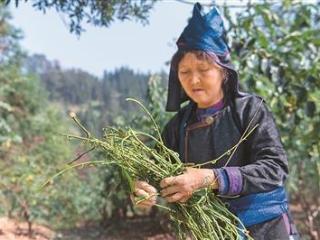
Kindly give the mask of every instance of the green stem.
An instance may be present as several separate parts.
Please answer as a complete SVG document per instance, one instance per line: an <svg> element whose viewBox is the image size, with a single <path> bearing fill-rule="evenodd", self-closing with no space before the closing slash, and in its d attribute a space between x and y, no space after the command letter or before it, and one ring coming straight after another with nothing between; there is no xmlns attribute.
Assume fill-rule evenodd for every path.
<svg viewBox="0 0 320 240"><path fill-rule="evenodd" d="M75 121L75 122L86 134L89 139L91 135L89 131L83 126L75 115L70 117Z"/></svg>
<svg viewBox="0 0 320 240"><path fill-rule="evenodd" d="M158 135L159 139L161 142L162 144L163 142L159 128L155 120L149 111L145 108L143 104L137 100L132 98L126 98L127 101L131 101L134 102L140 106L143 110L149 117L151 120Z"/></svg>
<svg viewBox="0 0 320 240"><path fill-rule="evenodd" d="M107 162L103 160L99 160L101 161L91 161L80 163L75 164L73 165L69 165L54 175L50 178L44 183L40 186L40 189L44 188L47 185L52 182L55 178L72 169L79 167L83 167L88 165L101 164L116 164L116 162Z"/></svg>

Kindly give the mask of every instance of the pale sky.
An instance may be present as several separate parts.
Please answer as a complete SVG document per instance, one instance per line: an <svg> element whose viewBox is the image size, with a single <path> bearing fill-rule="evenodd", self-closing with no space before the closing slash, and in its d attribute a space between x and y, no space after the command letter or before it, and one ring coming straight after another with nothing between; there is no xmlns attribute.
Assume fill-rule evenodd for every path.
<svg viewBox="0 0 320 240"><path fill-rule="evenodd" d="M11 6L13 18L12 23L23 31L25 37L21 43L22 47L30 54L37 53L45 54L49 60L58 60L64 68L80 68L89 72L97 76L101 76L104 70L110 71L123 66L128 66L136 71L145 72L156 72L162 70L168 71L165 62L169 60L176 50L175 41L178 37L187 23L187 19L191 16L193 5L181 3L173 0L164 0L156 3L154 8L150 13L149 24L144 26L140 23L127 21L123 22L117 21L111 24L110 28L99 27L95 27L91 25L85 25L86 32L83 32L79 39L75 34L71 34L63 22L63 16L57 14L55 10L49 11L45 14L31 7L31 1L26 3L21 1L18 8ZM205 3L209 3L213 0L203 0L198 2ZM238 2L229 0L228 2Z"/></svg>

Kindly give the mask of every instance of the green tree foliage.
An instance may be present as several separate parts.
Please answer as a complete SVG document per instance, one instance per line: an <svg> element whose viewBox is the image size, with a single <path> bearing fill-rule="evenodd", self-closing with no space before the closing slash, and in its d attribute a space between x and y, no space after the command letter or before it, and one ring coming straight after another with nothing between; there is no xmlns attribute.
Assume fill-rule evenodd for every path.
<svg viewBox="0 0 320 240"><path fill-rule="evenodd" d="M21 136L16 132L12 131L12 129L8 122L10 119L5 119L5 114L14 112L14 107L10 104L9 100L3 96L7 95L11 97L11 96L15 90L13 86L9 85L9 81L16 78L17 74L17 65L20 63L22 55L21 51L18 45L19 35L19 31L13 28L8 22L11 17L8 11L0 7L0 64L1 70L0 75L1 79L0 92L0 144L10 145L11 141L17 142L21 142ZM17 83L13 80L11 81L14 83Z"/></svg>
<svg viewBox="0 0 320 240"><path fill-rule="evenodd" d="M101 182L103 185L101 194L105 197L106 200L103 206L103 217L102 221L105 223L121 218L125 218L129 216L135 216L143 214L135 209L129 196L128 187L121 170L117 167L107 167L98 169L102 180ZM145 105L162 129L172 115L172 113L165 112L165 105L167 92L166 87L166 74L157 74L155 75L151 75L145 87L147 88L146 95L146 99L144 99ZM128 115L120 115L113 119L113 125L117 127L125 128L129 126L150 134L155 135L155 130L149 117L144 113L142 109L138 107L133 103L126 101L126 105L131 105L132 109ZM101 152L96 155L96 159L102 159L106 157L105 153ZM155 211L150 213L155 215Z"/></svg>
<svg viewBox="0 0 320 240"><path fill-rule="evenodd" d="M12 27L8 22L8 20L12 18L11 17L10 13L5 9L1 7L0 8L0 64L3 64L14 65L18 64L21 59L20 54L21 56L21 50L18 43L18 40L21 39L21 32L17 29Z"/></svg>
<svg viewBox="0 0 320 240"><path fill-rule="evenodd" d="M133 110L133 106L127 103L125 99L128 97L133 96L138 99L145 100L147 96L148 81L149 75L145 74L136 73L132 70L125 67L117 69L113 72L105 72L102 81L102 93L103 99L106 104L107 109L106 110L114 114L113 117L122 113L124 114L129 111Z"/></svg>
<svg viewBox="0 0 320 240"><path fill-rule="evenodd" d="M142 101L147 104L152 113L163 126L168 118L164 110L165 102L164 96L166 95L165 86L167 85L166 74L151 76L144 74L137 73L127 68L123 67L111 72L105 71L104 75L102 79L98 79L88 73L78 70L67 70L60 67L59 63L48 61L44 55L34 55L27 58L24 62L24 67L28 73L39 76L43 85L49 93L49 98L57 104L64 111L72 110L76 112L84 125L92 132L98 135L102 133L102 128L108 125L123 127L130 125L147 132L152 133L153 129L148 118L143 113L135 104L125 101L125 98L132 96ZM138 214L132 206L127 189L124 185L123 177L119 168L109 166L104 168L98 168L92 181L96 181L94 189L96 191L91 191L91 202L95 202L97 212L96 216L100 216L103 223L107 224L118 219ZM99 152L90 158L95 159L102 159L106 157L104 153ZM90 219L91 214L85 215ZM89 198L88 196L84 196L81 198ZM85 88L80 86L85 85Z"/></svg>
<svg viewBox="0 0 320 240"><path fill-rule="evenodd" d="M70 22L69 23L70 31L79 34L84 30L82 26L85 23L90 23L99 26L108 27L114 19L125 20L129 20L133 19L147 24L148 15L156 0L110 0L106 1L98 0L75 0L71 1L51 0L32 0L32 6L36 9L45 12L52 7L58 12L67 15ZM24 0L4 0L5 4L9 5L11 2L18 7Z"/></svg>
<svg viewBox="0 0 320 240"><path fill-rule="evenodd" d="M23 73L21 63L23 58L19 46L19 38L14 35L17 31L8 23L9 13L0 6L0 42L2 51L0 67L0 170L1 174L0 191L0 215L5 214L10 217L21 218L27 221L31 232L32 222L44 222L52 227L61 225L65 226L72 225L79 221L88 218L95 218L99 215L98 204L90 205L99 199L99 190L95 190L96 179L92 177L85 178L91 183L91 187L81 182L79 177L85 177L85 172L68 172L52 187L40 190L41 184L64 165L73 155L73 147L58 133L66 133L69 125L62 114L49 104L45 91L40 85L39 79Z"/></svg>
<svg viewBox="0 0 320 240"><path fill-rule="evenodd" d="M229 35L232 39L233 58L239 70L242 87L247 91L256 93L265 99L274 114L282 135L282 139L287 151L290 169L289 185L291 192L291 198L302 204L309 220L308 224L310 236L314 230L312 224L316 226L314 204L319 204L320 190L320 143L319 139L320 125L320 29L319 21L320 17L320 4L308 4L286 0L278 2L249 5L242 11L238 13L235 19L231 17L227 6L224 10L228 19Z"/></svg>
<svg viewBox="0 0 320 240"><path fill-rule="evenodd" d="M59 101L67 104L68 105L81 105L86 103L92 100L101 100L99 95L101 95L100 90L101 85L98 78L86 72L79 69L62 69L58 61L52 61L47 60L45 56L40 54L36 54L26 58L23 64L28 73L33 74L40 78L43 86L49 93L49 99Z"/></svg>
<svg viewBox="0 0 320 240"><path fill-rule="evenodd" d="M105 71L103 77L100 79L84 71L77 69L63 69L58 62L50 61L43 55L36 54L26 58L23 64L27 72L39 77L43 86L49 93L50 100L58 103L63 111L72 111L76 112L83 123L94 132L98 134L101 133L101 129L107 125L113 124L130 115L137 108L132 104L128 104L125 99L128 97L134 97L145 102L147 101L149 74L137 73L126 67L122 67L113 71ZM162 78L166 80L166 75L162 73Z"/></svg>
<svg viewBox="0 0 320 240"><path fill-rule="evenodd" d="M147 92L147 98L145 102L145 105L150 112L161 129L163 129L165 125L173 115L173 113L168 113L165 109L167 98L166 99L167 93L167 80L168 76L164 73L159 74L155 74L150 76L147 86L148 87ZM143 130L143 131L152 135L156 134L154 130L153 125L149 118L146 114L142 113L143 114L138 114L134 115L132 119L129 118L129 123L139 129ZM141 109L139 109L140 113L141 113ZM129 103L132 104L134 103Z"/></svg>
<svg viewBox="0 0 320 240"><path fill-rule="evenodd" d="M300 227L306 235L313 236L320 221L316 219L319 202L320 176L320 144L318 135L320 128L320 65L320 38L319 33L320 7L319 3L307 3L284 0L280 2L264 1L258 4L249 4L241 9L234 19L230 14L230 8L224 8L234 62L239 71L242 88L247 91L256 93L264 98L274 114L281 133L283 142L287 150L290 167L289 185L291 199L303 206L304 214ZM8 17L8 13L0 9L0 159L0 170L8 176L0 188L0 206L8 206L0 210L9 209L11 214L24 214L26 209L40 209L27 212L33 218L40 219L51 216L66 216L71 221L77 221L77 214L91 218L102 216L107 219L126 215L130 208L130 202L121 182L121 173L116 169L101 169L93 174L85 172L81 174L93 183L89 188L83 188L83 183L69 179L76 179L78 175L71 172L58 181L68 183L64 188L63 194L56 186L40 197L34 190L29 192L23 183L27 183L30 189L35 189L34 180L40 173L54 172L57 168L57 163L65 163L71 150L55 132L65 132L64 123L59 114L48 105L37 80L29 75L22 74L20 62L23 56L19 47L20 32L11 27L3 19ZM67 110L75 110L88 128L93 132L100 133L102 128L107 125L125 126L129 125L149 133L153 131L146 117L137 113L139 109L124 100L127 96L140 99L146 104L162 127L170 116L164 112L166 75L151 76L134 72L127 68L121 68L113 72L106 72L101 80L81 70L63 70L57 62L50 62L44 56L38 55L30 58L24 64L23 68L39 76L44 87L51 93L47 94L51 100L60 101L61 106L67 105ZM80 32L82 22L88 20L100 26L107 26L117 14L117 11L128 11L126 17L135 16L127 5L144 4L148 1L100 1L116 9L108 10L109 20L105 22L98 20L108 15L98 15L102 8L96 7L90 14L90 10L99 1L92 1L85 7L78 1L34 1L36 7L43 10L53 6L63 13L70 15L71 31ZM141 16L146 17L155 1L151 1ZM78 11L78 15L72 15L72 11ZM91 202L91 207L82 207ZM101 154L94 158L104 158Z"/></svg>

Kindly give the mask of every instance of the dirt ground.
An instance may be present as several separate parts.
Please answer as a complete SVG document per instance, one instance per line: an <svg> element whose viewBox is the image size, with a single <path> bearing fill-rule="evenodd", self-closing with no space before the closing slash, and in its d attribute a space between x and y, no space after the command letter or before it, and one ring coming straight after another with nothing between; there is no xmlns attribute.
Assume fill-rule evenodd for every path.
<svg viewBox="0 0 320 240"><path fill-rule="evenodd" d="M98 224L93 224L80 227L76 229L61 231L57 234L55 240L65 240L69 239L76 240L87 240L91 239L98 240L121 240L125 239L136 240L175 240L175 238L169 235L163 228L159 222L151 218L138 218L136 219L132 219L124 220L124 222L114 222L107 226L102 226Z"/></svg>
<svg viewBox="0 0 320 240"><path fill-rule="evenodd" d="M174 237L167 233L165 231L158 223L151 219L137 219L127 220L126 222L122 223L111 224L110 226L102 226L98 224L93 224L80 227L69 230L55 232L47 227L35 224L34 223L32 236L28 236L28 225L25 223L19 222L15 220L10 220L7 218L0 218L0 240L120 240L124 239L137 240L174 240Z"/></svg>
<svg viewBox="0 0 320 240"><path fill-rule="evenodd" d="M161 220L150 217L148 218L137 218L118 221L110 221L106 227L98 223L92 223L84 225L71 229L66 230L54 231L48 227L35 224L33 224L33 231L32 236L28 236L28 227L27 223L0 217L0 240L125 240L176 240L173 236L168 233L169 231L166 227L168 225L165 220ZM306 217L304 212L300 205L292 205L291 208L295 222L298 227L300 234L302 234L301 239L316 240L320 240L320 231L318 226L319 220L316 215L312 222L309 217L306 223ZM312 231L310 230L310 226L312 226Z"/></svg>
<svg viewBox="0 0 320 240"><path fill-rule="evenodd" d="M0 240L28 240L32 239L35 240L44 240L53 239L54 237L54 232L48 228L46 227L34 224L33 229L34 227L34 232L32 236L28 236L28 224L24 222L18 222L18 221L6 218L0 218Z"/></svg>

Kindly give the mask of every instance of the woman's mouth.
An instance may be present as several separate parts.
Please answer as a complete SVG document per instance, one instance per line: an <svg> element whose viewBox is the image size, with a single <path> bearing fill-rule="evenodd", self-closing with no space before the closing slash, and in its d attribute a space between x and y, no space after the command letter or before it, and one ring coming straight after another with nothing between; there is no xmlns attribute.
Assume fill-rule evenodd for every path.
<svg viewBox="0 0 320 240"><path fill-rule="evenodd" d="M202 93L204 90L199 88L195 89L193 89L192 92L196 94Z"/></svg>

